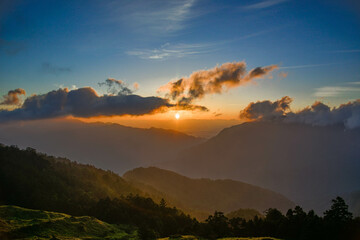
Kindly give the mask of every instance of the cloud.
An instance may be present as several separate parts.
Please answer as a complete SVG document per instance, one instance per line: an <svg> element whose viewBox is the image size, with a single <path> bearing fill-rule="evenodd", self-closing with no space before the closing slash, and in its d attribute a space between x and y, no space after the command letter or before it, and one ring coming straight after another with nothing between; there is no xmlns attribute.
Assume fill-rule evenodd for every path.
<svg viewBox="0 0 360 240"><path fill-rule="evenodd" d="M0 38L0 52L2 51L6 54L10 56L16 55L17 54L22 51L26 49L26 45L22 42L14 41L10 41L3 39Z"/></svg>
<svg viewBox="0 0 360 240"><path fill-rule="evenodd" d="M335 97L347 95L352 94L360 93L360 87L358 86L359 82L347 82L346 85L340 86L326 86L318 88L315 89L315 91L314 96L319 97ZM348 85L352 85L353 86L348 86Z"/></svg>
<svg viewBox="0 0 360 240"><path fill-rule="evenodd" d="M133 93L133 91L127 87L123 81L114 79L115 78L109 78L104 81L105 82L98 83L99 86L107 86L107 90L108 94L113 95L128 95Z"/></svg>
<svg viewBox="0 0 360 240"><path fill-rule="evenodd" d="M210 51L210 47L214 45L215 44L177 44L173 45L168 43L163 45L159 48L153 49L137 49L130 51L128 51L125 53L131 56L136 56L142 59L155 60L161 60L173 58L181 58L192 55L196 55L208 52Z"/></svg>
<svg viewBox="0 0 360 240"><path fill-rule="evenodd" d="M70 116L79 117L108 116L115 116L130 115L137 116L159 112L164 112L170 109L181 110L189 110L193 111L198 110L203 111L207 111L206 107L188 104L171 104L168 99L157 97L144 97L137 95L128 94L108 95L99 96L93 88L85 87L69 91L67 88L51 91L45 94L31 96L26 99L21 107L14 110L0 110L0 122L5 122L23 120L29 120L50 118Z"/></svg>
<svg viewBox="0 0 360 240"><path fill-rule="evenodd" d="M286 96L281 99L274 102L267 100L254 103L250 103L247 107L240 111L240 119L247 121L282 121L288 123L301 123L316 126L326 126L340 124L344 125L345 128L351 129L360 127L360 99L332 108L321 102L317 101L312 105L305 108L297 112L292 112L290 109L290 104L292 99Z"/></svg>
<svg viewBox="0 0 360 240"><path fill-rule="evenodd" d="M282 79L286 78L288 75L288 73L286 72L279 72L278 75L279 78Z"/></svg>
<svg viewBox="0 0 360 240"><path fill-rule="evenodd" d="M247 107L240 111L240 119L247 121L266 120L271 120L283 118L286 114L286 112L290 110L290 103L291 103L293 99L287 96L285 96L279 100L272 102L268 100L265 101L251 102Z"/></svg>
<svg viewBox="0 0 360 240"><path fill-rule="evenodd" d="M113 96L107 95L101 96L97 95L96 91L90 87L86 87L70 91L66 88L52 91L42 95L35 95L27 98L21 107L12 111L4 110L0 111L0 122L14 121L19 120L27 120L48 118L68 116L83 117L123 115L141 115L154 113L162 107L166 108L173 107L173 105L169 104L167 99L155 97L143 97L136 95L119 95Z"/></svg>
<svg viewBox="0 0 360 240"><path fill-rule="evenodd" d="M354 85L360 85L360 81L356 81L358 82L347 82L347 84Z"/></svg>
<svg viewBox="0 0 360 240"><path fill-rule="evenodd" d="M175 0L169 1L155 0L151 1L143 0L135 0L124 2L114 1L107 3L107 8L110 21L124 23L128 24L134 32L140 32L144 34L162 35L176 32L184 28L186 21L192 19L198 15L191 10L197 2L194 0Z"/></svg>
<svg viewBox="0 0 360 240"><path fill-rule="evenodd" d="M262 78L268 75L272 71L278 67L274 65L263 67L258 67L248 72L246 70L246 66L245 62L234 62L232 63L226 63L208 70L202 70L194 72L187 78L182 78L174 82L170 82L166 85L159 88L158 92L165 92L165 96L182 104L190 104L193 100L202 98L207 94L221 93L231 88L237 87L248 83L257 78Z"/></svg>
<svg viewBox="0 0 360 240"><path fill-rule="evenodd" d="M50 74L58 75L64 73L69 73L73 70L71 68L67 67L60 67L53 65L52 64L48 62L44 62L41 67L42 72Z"/></svg>
<svg viewBox="0 0 360 240"><path fill-rule="evenodd" d="M352 87L333 86L324 86L326 87L317 88L315 94L314 92L314 96L319 97L335 97L341 95L346 94L350 92L360 92L360 88Z"/></svg>
<svg viewBox="0 0 360 240"><path fill-rule="evenodd" d="M313 64L299 65L289 66L279 67L279 69L299 69L306 68L321 67L325 66L340 65L337 63L326 63L322 64Z"/></svg>
<svg viewBox="0 0 360 240"><path fill-rule="evenodd" d="M26 95L26 93L24 89L18 88L17 89L8 91L8 94L3 96L3 100L4 101L0 102L0 105L19 105L20 103L20 95Z"/></svg>
<svg viewBox="0 0 360 240"><path fill-rule="evenodd" d="M245 6L244 8L249 10L262 9L268 8L279 4L288 1L286 0L264 0L266 1L261 1L257 3Z"/></svg>

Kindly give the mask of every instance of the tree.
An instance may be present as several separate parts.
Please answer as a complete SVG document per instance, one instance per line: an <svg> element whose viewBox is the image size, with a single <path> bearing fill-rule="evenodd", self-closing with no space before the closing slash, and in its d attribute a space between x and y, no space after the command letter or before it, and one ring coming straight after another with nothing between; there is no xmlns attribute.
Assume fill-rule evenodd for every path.
<svg viewBox="0 0 360 240"><path fill-rule="evenodd" d="M351 231L349 228L350 224L352 221L352 214L348 210L348 206L342 198L338 196L337 198L332 200L332 205L330 209L324 212L324 231L326 239L349 239L349 235Z"/></svg>
<svg viewBox="0 0 360 240"><path fill-rule="evenodd" d="M166 201L162 198L160 202L160 206L161 208L165 208L167 206Z"/></svg>
<svg viewBox="0 0 360 240"><path fill-rule="evenodd" d="M212 239L216 238L229 236L230 230L228 219L222 212L215 211L214 216L210 215L206 221L208 228L208 237Z"/></svg>
<svg viewBox="0 0 360 240"><path fill-rule="evenodd" d="M346 223L350 221L353 217L352 213L348 211L348 206L345 202L344 199L338 196L337 198L332 200L332 204L331 209L324 212L324 220L338 223Z"/></svg>

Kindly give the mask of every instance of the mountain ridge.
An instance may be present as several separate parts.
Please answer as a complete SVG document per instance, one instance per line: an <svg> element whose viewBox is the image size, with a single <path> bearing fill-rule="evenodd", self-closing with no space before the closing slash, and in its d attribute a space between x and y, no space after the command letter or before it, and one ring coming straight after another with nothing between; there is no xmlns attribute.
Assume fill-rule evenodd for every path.
<svg viewBox="0 0 360 240"><path fill-rule="evenodd" d="M360 181L360 160L360 129L346 130L341 126L314 126L296 123L268 122L249 122L223 129L218 135L204 142L189 148L181 152L175 161L171 161L155 166L170 170L189 177L228 178L249 183L279 192L292 199L296 202L309 209L313 208L309 203L311 199L315 199L327 195L334 195L358 190Z"/></svg>
<svg viewBox="0 0 360 240"><path fill-rule="evenodd" d="M140 167L126 172L123 176L124 179L132 183L136 182L148 185L164 193L171 198L177 200L177 205L188 210L196 210L204 212L211 213L215 211L231 212L240 208L252 208L262 212L271 207L275 207L285 212L295 204L280 194L270 190L253 185L229 179L207 179L209 178L193 179L171 171L153 167L144 168ZM146 188L140 190L147 192Z"/></svg>

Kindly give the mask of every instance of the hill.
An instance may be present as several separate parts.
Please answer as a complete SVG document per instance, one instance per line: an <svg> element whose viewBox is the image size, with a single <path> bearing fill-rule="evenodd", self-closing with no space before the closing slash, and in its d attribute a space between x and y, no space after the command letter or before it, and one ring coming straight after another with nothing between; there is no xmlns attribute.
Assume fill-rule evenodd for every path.
<svg viewBox="0 0 360 240"><path fill-rule="evenodd" d="M31 208L64 212L70 212L73 214L83 214L82 210L83 204L75 205L81 202L86 203L95 202L104 198L119 198L123 195L136 194L142 194L139 190L111 171L105 171L90 165L84 165L62 158L57 158L38 153L33 149L20 150L15 147L10 147L0 146L0 204L9 204L22 206Z"/></svg>
<svg viewBox="0 0 360 240"><path fill-rule="evenodd" d="M38 153L33 149L20 150L16 147L0 146L0 205L15 205L28 208L51 211L61 212L77 216L92 216L109 223L129 225L139 227L139 235L162 236L168 236L181 233L186 234L192 233L197 221L175 208L170 208L156 203L143 192L130 184L113 172L101 170L89 165L78 164L65 159L53 157Z"/></svg>
<svg viewBox="0 0 360 240"><path fill-rule="evenodd" d="M169 162L158 166L192 177L228 178L246 182L274 190L286 196L307 208L312 208L315 199L358 190L360 186L360 129L344 130L344 126L334 126L318 127L302 124L290 124L271 122L252 122L238 125L225 129L216 136L203 143L186 150L182 152L176 161Z"/></svg>
<svg viewBox="0 0 360 240"><path fill-rule="evenodd" d="M279 194L269 190L252 185L237 181L229 180L194 179L182 176L174 172L153 167L147 168L139 168L126 172L123 176L126 180L134 184L143 191L151 195L152 189L156 189L165 195L165 199L174 200L177 207L191 212L201 219L199 212L207 213L207 216L216 210L226 212L234 211L240 208L252 208L262 212L270 207L274 207L284 211L295 206L290 200ZM150 186L150 188L145 186Z"/></svg>
<svg viewBox="0 0 360 240"><path fill-rule="evenodd" d="M135 239L139 239L135 230L127 226L122 226L109 224L92 217L85 216L75 217L62 213L34 210L13 206L0 206L0 238L5 240L10 239L76 239Z"/></svg>
<svg viewBox="0 0 360 240"><path fill-rule="evenodd" d="M45 120L29 121L21 123L3 124L0 125L0 142L9 145L16 145L22 148L31 147L36 149L41 152L56 156L62 156L81 163L90 164L103 169L108 169L121 174L128 170L136 167L152 165L159 162L166 161L175 157L179 151L203 141L202 139L191 136L175 131L156 128L143 129L139 128L126 127L118 124L102 123L85 123L77 120L55 119L53 120Z"/></svg>

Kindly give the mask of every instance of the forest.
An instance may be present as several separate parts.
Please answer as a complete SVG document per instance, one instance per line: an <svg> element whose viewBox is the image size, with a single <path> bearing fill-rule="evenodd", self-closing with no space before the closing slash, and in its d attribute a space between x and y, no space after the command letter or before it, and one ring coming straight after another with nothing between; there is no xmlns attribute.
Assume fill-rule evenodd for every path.
<svg viewBox="0 0 360 240"><path fill-rule="evenodd" d="M237 217L228 218L223 212L216 211L205 220L201 222L173 206L168 206L166 200L155 201L113 172L98 169L93 166L80 164L66 159L54 157L39 153L35 149L29 148L22 150L15 146L0 145L0 205L14 205L27 208L59 212L77 216L91 216L110 224L127 225L136 228L140 239L153 239L172 236L192 235L207 239L215 239L225 237L273 237L284 239L358 239L360 235L360 218L353 216L344 200L340 197L333 199L331 207L319 217L313 210L306 212L299 206L290 209L284 214L275 208L271 208L265 211L263 216L256 216L252 219L245 219ZM4 236L10 233L0 232Z"/></svg>

